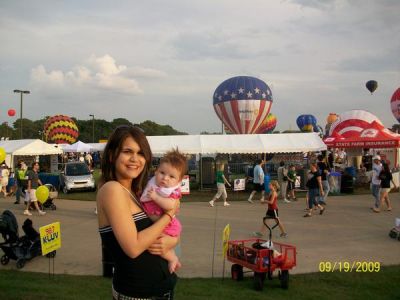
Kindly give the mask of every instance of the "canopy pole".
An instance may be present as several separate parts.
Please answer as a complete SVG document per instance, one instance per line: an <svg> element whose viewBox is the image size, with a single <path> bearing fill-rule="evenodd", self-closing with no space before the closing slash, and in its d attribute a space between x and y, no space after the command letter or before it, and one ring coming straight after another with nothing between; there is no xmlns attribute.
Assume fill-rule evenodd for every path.
<svg viewBox="0 0 400 300"><path fill-rule="evenodd" d="M199 172L200 178L200 191L204 190L203 189L203 179L202 175L203 177L202 166L202 155L200 152L199 156L200 162L200 168Z"/></svg>

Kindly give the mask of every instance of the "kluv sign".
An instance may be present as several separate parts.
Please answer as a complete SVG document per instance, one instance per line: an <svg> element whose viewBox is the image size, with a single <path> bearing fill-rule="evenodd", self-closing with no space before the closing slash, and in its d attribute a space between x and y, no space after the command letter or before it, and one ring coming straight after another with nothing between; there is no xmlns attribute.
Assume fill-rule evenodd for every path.
<svg viewBox="0 0 400 300"><path fill-rule="evenodd" d="M51 224L43 226L39 228L41 244L42 251L42 255L45 255L51 252L56 250L61 247L61 238L60 223L56 222Z"/></svg>

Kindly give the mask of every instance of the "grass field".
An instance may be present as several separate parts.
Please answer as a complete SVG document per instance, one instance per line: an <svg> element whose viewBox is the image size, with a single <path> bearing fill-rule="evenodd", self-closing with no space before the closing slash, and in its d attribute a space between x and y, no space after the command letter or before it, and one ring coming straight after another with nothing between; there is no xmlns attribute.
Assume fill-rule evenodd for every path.
<svg viewBox="0 0 400 300"><path fill-rule="evenodd" d="M283 290L280 286L279 281L276 277L271 281L265 280L263 291L254 291L253 286L253 281L251 277L245 277L244 281L236 282L229 278L221 279L179 279L175 293L175 300L200 299L214 300L229 299L249 299L253 300L270 299L278 300L283 299L320 299L361 300L372 299L389 300L400 299L400 290L398 286L400 279L400 266L383 267L378 273L316 273L290 276L289 290ZM84 276L56 275L51 277L47 274L16 271L0 271L0 299L93 299L111 299L111 279L95 276Z"/></svg>

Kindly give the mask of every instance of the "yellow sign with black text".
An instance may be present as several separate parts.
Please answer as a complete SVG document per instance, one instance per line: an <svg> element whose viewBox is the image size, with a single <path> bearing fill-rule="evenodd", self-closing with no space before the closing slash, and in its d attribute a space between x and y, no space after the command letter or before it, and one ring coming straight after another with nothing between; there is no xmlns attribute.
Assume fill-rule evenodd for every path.
<svg viewBox="0 0 400 300"><path fill-rule="evenodd" d="M230 234L230 224L227 224L224 229L223 232L222 236L223 256L225 258L227 254L228 247L228 243Z"/></svg>
<svg viewBox="0 0 400 300"><path fill-rule="evenodd" d="M42 255L45 255L61 247L61 239L60 222L56 222L48 225L43 226L39 228L40 236L41 243Z"/></svg>

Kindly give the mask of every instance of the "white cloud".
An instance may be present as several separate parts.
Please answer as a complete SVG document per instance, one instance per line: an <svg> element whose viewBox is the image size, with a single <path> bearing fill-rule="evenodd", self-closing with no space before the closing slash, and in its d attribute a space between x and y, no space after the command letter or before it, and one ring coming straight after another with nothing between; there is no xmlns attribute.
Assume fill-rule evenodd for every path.
<svg viewBox="0 0 400 300"><path fill-rule="evenodd" d="M140 67L128 67L124 65L118 65L113 57L108 54L100 57L92 55L81 65L75 66L70 70L64 72L60 70L47 70L45 66L39 65L31 70L31 84L33 88L49 90L59 89L72 90L77 88L100 89L107 90L112 92L135 95L144 93L136 78L158 78L167 75L163 72L155 69Z"/></svg>

